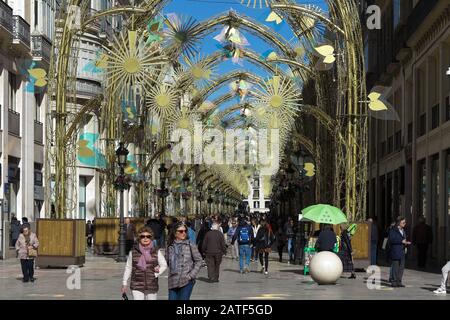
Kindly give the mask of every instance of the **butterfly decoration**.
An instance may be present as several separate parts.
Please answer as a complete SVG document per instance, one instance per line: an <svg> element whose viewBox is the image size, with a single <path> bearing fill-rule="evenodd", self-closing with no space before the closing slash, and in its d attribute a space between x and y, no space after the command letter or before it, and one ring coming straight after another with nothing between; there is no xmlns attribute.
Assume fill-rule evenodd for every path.
<svg viewBox="0 0 450 320"><path fill-rule="evenodd" d="M83 67L82 71L95 74L102 73L107 66L108 62L108 56L104 53L97 53L97 56L95 60L90 61Z"/></svg>
<svg viewBox="0 0 450 320"><path fill-rule="evenodd" d="M313 53L315 56L319 57L319 61L316 64L316 69L321 71L330 70L333 66L333 65L336 60L336 56L334 47L330 45L326 44L314 48Z"/></svg>
<svg viewBox="0 0 450 320"><path fill-rule="evenodd" d="M79 139L77 143L78 147L78 152L77 157L80 162L81 163L88 166L102 168L106 168L106 158L95 146L96 141L98 140L99 134L89 133L84 133L79 136Z"/></svg>
<svg viewBox="0 0 450 320"><path fill-rule="evenodd" d="M124 170L125 174L132 175L136 174L138 173L138 169L137 164L135 160L133 155L129 154L127 158L127 165Z"/></svg>
<svg viewBox="0 0 450 320"><path fill-rule="evenodd" d="M21 61L17 61L17 65L20 72L27 80L26 87L26 92L34 93L43 92L48 83L47 71L45 69L37 67L37 62L30 60L23 60Z"/></svg>
<svg viewBox="0 0 450 320"><path fill-rule="evenodd" d="M137 114L136 107L134 104L129 102L124 99L122 99L122 103L121 106L124 118L124 120L135 121L136 121L137 116L135 115Z"/></svg>
<svg viewBox="0 0 450 320"><path fill-rule="evenodd" d="M221 43L231 42L237 46L246 46L250 45L246 38L242 35L238 29L230 26L225 26L222 30L220 34L213 38L217 41Z"/></svg>
<svg viewBox="0 0 450 320"><path fill-rule="evenodd" d="M163 27L163 19L158 17L159 18L151 19L148 24L147 27L148 36L146 44L149 45L155 42L159 42L163 40L163 35L162 31Z"/></svg>
<svg viewBox="0 0 450 320"><path fill-rule="evenodd" d="M222 51L223 52L222 56L224 60L231 59L233 64L243 65L244 51L243 53L242 49L236 46L232 43L229 43L224 46L218 46Z"/></svg>
<svg viewBox="0 0 450 320"><path fill-rule="evenodd" d="M242 80L237 80L231 83L230 82L230 86L231 90L237 94L241 104L246 97L251 87L251 85L247 82L246 81L241 79Z"/></svg>
<svg viewBox="0 0 450 320"><path fill-rule="evenodd" d="M304 169L306 173L304 174L308 177L313 177L315 174L315 165L312 163L305 163L304 165Z"/></svg>
<svg viewBox="0 0 450 320"><path fill-rule="evenodd" d="M369 113L372 117L380 120L391 121L400 121L399 115L393 106L387 101L383 95L383 92L385 92L386 88L379 86L375 86L372 90L368 96L369 100L368 103L369 109Z"/></svg>
<svg viewBox="0 0 450 320"><path fill-rule="evenodd" d="M274 22L278 25L282 23L283 21L282 17L281 17L276 13L273 11L271 11L268 17L267 17L265 21L268 22Z"/></svg>
<svg viewBox="0 0 450 320"><path fill-rule="evenodd" d="M275 51L271 50L266 50L260 57L259 56L260 60L269 62L270 61L276 59L278 59L278 55Z"/></svg>

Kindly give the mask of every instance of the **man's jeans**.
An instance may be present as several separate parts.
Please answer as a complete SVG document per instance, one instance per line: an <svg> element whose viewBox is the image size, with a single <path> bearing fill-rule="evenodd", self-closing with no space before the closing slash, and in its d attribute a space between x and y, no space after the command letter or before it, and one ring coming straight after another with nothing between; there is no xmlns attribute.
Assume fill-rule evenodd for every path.
<svg viewBox="0 0 450 320"><path fill-rule="evenodd" d="M371 241L371 265L377 265L377 241Z"/></svg>
<svg viewBox="0 0 450 320"><path fill-rule="evenodd" d="M240 271L244 271L244 267L246 267L248 268L250 265L251 252L251 248L250 245L239 245L239 259ZM245 258L245 266L244 265L244 256Z"/></svg>
<svg viewBox="0 0 450 320"><path fill-rule="evenodd" d="M295 257L295 238L288 238L288 249L289 259L290 261L294 261Z"/></svg>

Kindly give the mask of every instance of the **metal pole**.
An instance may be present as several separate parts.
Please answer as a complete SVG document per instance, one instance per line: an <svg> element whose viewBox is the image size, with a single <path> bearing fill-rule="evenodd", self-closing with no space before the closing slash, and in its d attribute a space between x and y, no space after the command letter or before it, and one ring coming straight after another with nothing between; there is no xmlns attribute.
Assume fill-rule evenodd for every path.
<svg viewBox="0 0 450 320"><path fill-rule="evenodd" d="M126 262L127 259L126 254L126 238L125 240L126 234L124 222L124 191L122 188L120 191L120 222L119 243L119 255L117 261L120 262ZM125 176L124 175L124 170L123 166L121 166L120 173L121 177Z"/></svg>

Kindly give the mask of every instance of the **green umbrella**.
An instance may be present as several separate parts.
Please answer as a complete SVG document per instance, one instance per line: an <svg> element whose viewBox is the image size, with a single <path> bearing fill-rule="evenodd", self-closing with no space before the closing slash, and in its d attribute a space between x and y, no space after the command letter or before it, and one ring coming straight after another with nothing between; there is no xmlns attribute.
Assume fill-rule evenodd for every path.
<svg viewBox="0 0 450 320"><path fill-rule="evenodd" d="M313 221L317 223L329 224L338 225L336 224L346 223L347 221L346 215L338 208L330 205L324 204L316 204L318 205L313 205L306 208L302 210L303 218Z"/></svg>

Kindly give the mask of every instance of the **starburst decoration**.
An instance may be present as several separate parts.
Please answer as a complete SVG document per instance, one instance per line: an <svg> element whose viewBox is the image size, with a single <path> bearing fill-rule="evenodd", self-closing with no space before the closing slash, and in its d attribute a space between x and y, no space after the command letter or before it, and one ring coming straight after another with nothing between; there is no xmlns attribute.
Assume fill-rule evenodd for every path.
<svg viewBox="0 0 450 320"><path fill-rule="evenodd" d="M201 39L202 35L195 32L199 28L199 23L195 19L191 17L187 17L179 16L173 13L167 15L165 22L168 28L164 30L164 36L166 45L171 48L175 48L177 52L182 53L186 55L191 57L198 53L196 48L197 44Z"/></svg>
<svg viewBox="0 0 450 320"><path fill-rule="evenodd" d="M152 86L149 91L148 95L146 97L146 104L150 111L155 113L161 119L166 119L175 112L179 100L179 96L174 88L166 84L163 84L158 86Z"/></svg>
<svg viewBox="0 0 450 320"><path fill-rule="evenodd" d="M248 7L253 6L253 8L256 8L259 3L259 8L263 8L263 5L265 5L265 7L269 7L270 6L271 0L240 0L241 4L245 5Z"/></svg>
<svg viewBox="0 0 450 320"><path fill-rule="evenodd" d="M194 132L194 127L199 118L196 112L192 111L185 107L181 107L183 108L177 110L168 117L168 121L171 131L181 129L187 130L192 133Z"/></svg>
<svg viewBox="0 0 450 320"><path fill-rule="evenodd" d="M208 57L204 57L197 55L191 58L184 56L184 64L182 64L177 68L175 70L175 79L179 79L180 82L187 81L191 85L201 88L213 82L216 77L217 61L213 60Z"/></svg>
<svg viewBox="0 0 450 320"><path fill-rule="evenodd" d="M292 117L297 113L301 98L300 92L291 79L276 75L269 80L264 82L259 88L255 88L256 93L255 94L256 98L253 99L253 104L260 107L265 107L270 114L274 113L281 117Z"/></svg>
<svg viewBox="0 0 450 320"><path fill-rule="evenodd" d="M108 62L106 68L106 74L108 81L108 88L113 94L117 93L120 95L127 94L127 90L133 86L138 84L145 85L152 85L155 81L154 76L155 70L166 62L165 57L157 45L146 46L145 40L142 36L138 36L137 31L128 31L128 33L121 33L119 39L115 36L111 48L105 48L108 56Z"/></svg>

